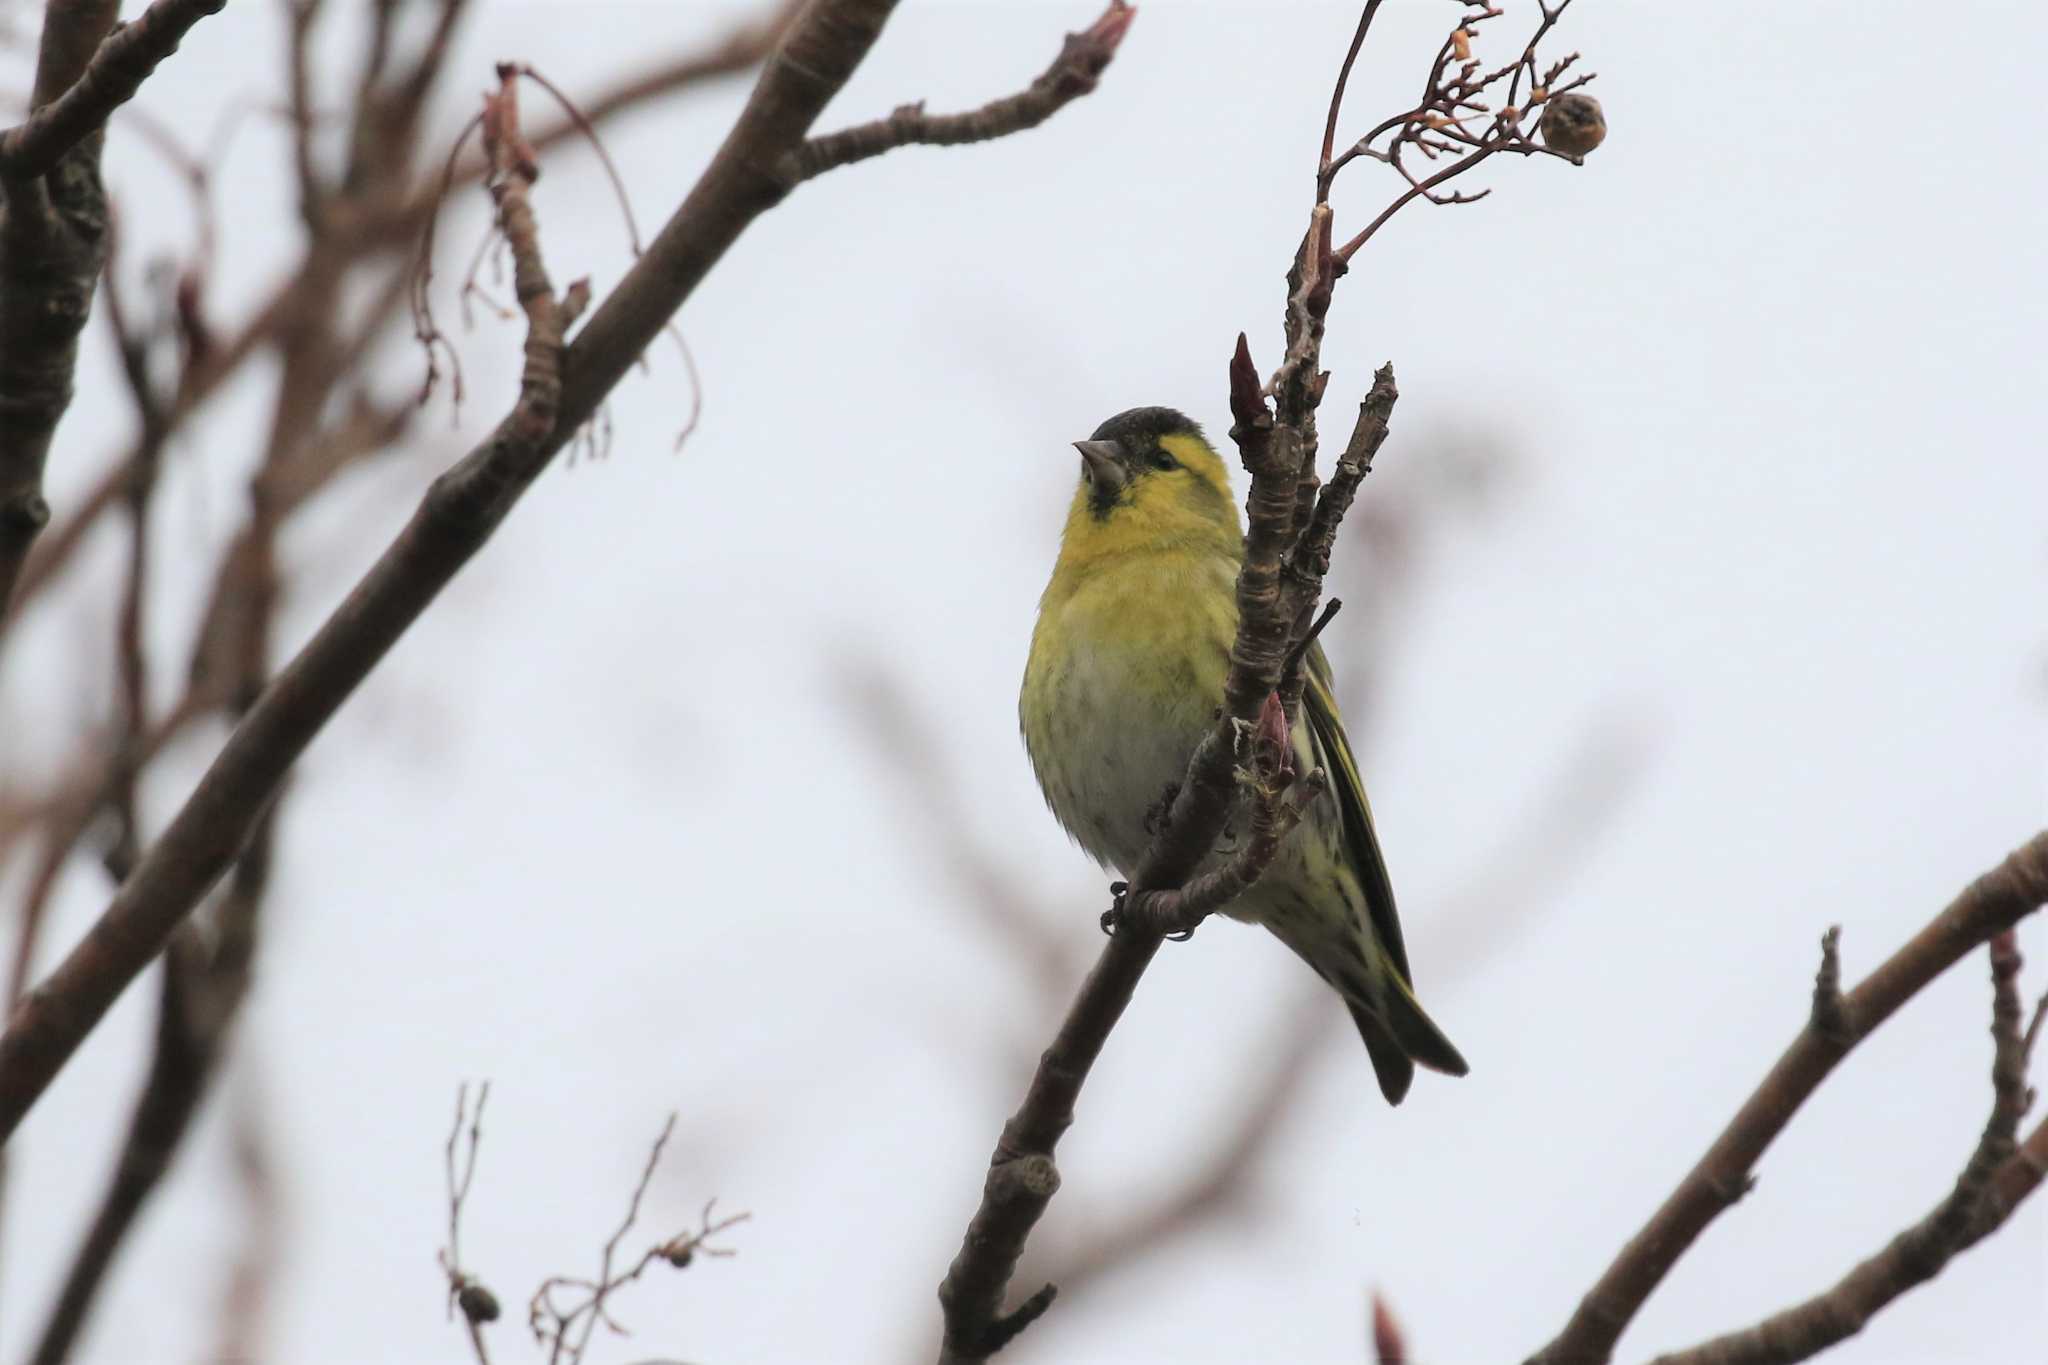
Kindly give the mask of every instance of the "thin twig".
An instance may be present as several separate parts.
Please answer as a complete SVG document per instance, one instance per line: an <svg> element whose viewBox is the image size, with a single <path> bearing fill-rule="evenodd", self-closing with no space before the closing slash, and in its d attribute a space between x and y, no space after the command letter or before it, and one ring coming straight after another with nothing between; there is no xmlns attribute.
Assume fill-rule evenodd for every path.
<svg viewBox="0 0 2048 1365"><path fill-rule="evenodd" d="M1390 165L1409 187L1333 253L1341 268L1401 209L1418 198L1437 205L1470 204L1486 197L1490 191L1441 193L1441 187L1500 154L1553 156L1577 164L1583 157L1551 147L1529 135L1524 121L1546 103L1591 81L1590 74L1559 80L1578 59L1575 53L1541 68L1540 48L1572 1L1539 2L1540 19L1515 60L1488 72L1471 53L1477 28L1503 13L1498 7L1464 13L1439 49L1420 100L1414 107L1385 119L1341 153L1333 156L1339 99L1332 100L1317 177L1318 202L1326 202L1337 175L1352 162L1363 157ZM1443 155L1465 153L1434 173L1420 179L1403 161L1410 148L1431 162ZM1369 2L1352 53L1369 23L1373 6ZM1521 102L1524 79L1530 87L1527 103Z"/></svg>
<svg viewBox="0 0 2048 1365"><path fill-rule="evenodd" d="M805 141L778 161L778 173L790 187L820 174L906 145L959 145L995 139L1037 126L1071 101L1092 91L1115 55L1137 12L1124 0L1111 0L1109 7L1088 29L1069 34L1052 64L1021 93L994 100L970 112L948 115L927 114L921 101L903 105L887 117Z"/></svg>
<svg viewBox="0 0 2048 1365"><path fill-rule="evenodd" d="M675 1235L648 1248L631 1266L615 1272L620 1248L638 1220L642 1203L678 1119L672 1112L655 1139L622 1221L603 1247L598 1275L592 1280L563 1275L550 1276L538 1286L528 1303L528 1321L537 1341L548 1348L548 1365L581 1365L595 1329L600 1322L617 1335L625 1335L627 1330L607 1312L608 1301L618 1290L640 1278L658 1259L679 1270L689 1267L700 1254L725 1259L736 1254L732 1249L710 1245L710 1239L751 1217L747 1213L715 1218L716 1199L708 1200L701 1212L696 1230ZM557 1295L573 1296L566 1305L557 1301Z"/></svg>
<svg viewBox="0 0 2048 1365"><path fill-rule="evenodd" d="M446 1283L448 1315L461 1311L467 1338L479 1365L491 1365L482 1328L502 1315L498 1299L475 1274L465 1268L459 1245L461 1217L475 1174L481 1139L481 1120L491 1086L488 1079L480 1084L473 1109L469 1104L468 1083L459 1084L454 1117L444 1149L444 1177L448 1215L447 1243L436 1255Z"/></svg>

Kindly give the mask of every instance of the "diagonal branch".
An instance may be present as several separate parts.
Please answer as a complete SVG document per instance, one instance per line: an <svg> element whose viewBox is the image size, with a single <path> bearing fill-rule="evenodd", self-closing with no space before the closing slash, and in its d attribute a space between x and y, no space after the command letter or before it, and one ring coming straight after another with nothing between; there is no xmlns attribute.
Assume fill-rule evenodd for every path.
<svg viewBox="0 0 2048 1365"><path fill-rule="evenodd" d="M86 936L16 1011L0 1039L0 1140L9 1136L120 993L157 954L244 844L299 754L466 562L479 551L533 481L582 426L747 227L786 196L789 188L772 170L779 158L801 144L815 119L869 52L895 0L815 0L790 29L722 146L678 209L568 347L540 326L530 327L521 399L493 433L431 486L411 520L359 583L253 705L169 824ZM565 328L572 310L558 305L555 319Z"/></svg>
<svg viewBox="0 0 2048 1365"><path fill-rule="evenodd" d="M159 0L132 22L115 28L98 46L82 74L60 96L38 108L25 122L0 134L0 179L19 180L41 175L52 169L63 154L102 126L115 109L132 99L160 63L176 51L186 33L201 20L222 10L228 0Z"/></svg>
<svg viewBox="0 0 2048 1365"><path fill-rule="evenodd" d="M1816 991L1814 1016L1708 1150L1607 1269L1559 1335L1530 1358L1530 1365L1596 1365L1609 1359L1618 1338L1646 1300L1709 1224L1747 1190L1753 1167L1807 1099L1852 1049L1945 969L2048 902L2048 830L2022 844L1997 867L1977 878L1940 914L1851 991L1834 999L1824 983Z"/></svg>
<svg viewBox="0 0 2048 1365"><path fill-rule="evenodd" d="M1927 1215L1859 1265L1828 1290L1749 1327L1658 1358L1652 1365L1788 1365L1811 1357L1859 1332L1872 1316L1901 1295L1939 1274L1951 1258L1990 1231L1982 1219L1994 1189L1997 1173L2014 1157L2016 1132L2030 1101L2017 979L2021 963L2013 930L2007 929L1992 937L1989 954L1993 992L1993 1104L1982 1134L1951 1192Z"/></svg>

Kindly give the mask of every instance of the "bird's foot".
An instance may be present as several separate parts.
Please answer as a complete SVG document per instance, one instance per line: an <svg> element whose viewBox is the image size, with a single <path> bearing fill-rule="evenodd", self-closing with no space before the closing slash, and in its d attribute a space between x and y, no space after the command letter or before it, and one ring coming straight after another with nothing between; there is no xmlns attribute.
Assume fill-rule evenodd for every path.
<svg viewBox="0 0 2048 1365"><path fill-rule="evenodd" d="M1115 937L1125 926L1123 921L1127 911L1130 889L1128 882L1118 881L1111 884L1113 903L1109 910L1103 912L1099 922L1101 930L1105 935ZM1194 926L1168 933L1163 936L1171 941L1185 942L1193 936Z"/></svg>
<svg viewBox="0 0 2048 1365"><path fill-rule="evenodd" d="M1101 915L1099 923L1102 931L1106 936L1114 937L1120 927L1130 885L1124 881L1111 882L1110 889L1113 897L1112 906Z"/></svg>

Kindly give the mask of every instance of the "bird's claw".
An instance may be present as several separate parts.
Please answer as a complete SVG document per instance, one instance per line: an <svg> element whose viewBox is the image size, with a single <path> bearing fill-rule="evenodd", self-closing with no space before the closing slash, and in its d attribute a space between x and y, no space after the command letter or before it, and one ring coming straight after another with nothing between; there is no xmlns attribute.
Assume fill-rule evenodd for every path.
<svg viewBox="0 0 2048 1365"><path fill-rule="evenodd" d="M1129 882L1119 881L1111 883L1113 905L1101 915L1099 925L1105 935L1115 937L1121 929L1130 891ZM1167 933L1163 936L1170 941L1185 942L1193 936L1195 927L1191 926L1181 930Z"/></svg>
<svg viewBox="0 0 2048 1365"><path fill-rule="evenodd" d="M1124 881L1116 881L1111 884L1110 888L1113 898L1112 906L1102 914L1099 921L1102 932L1107 936L1114 937L1120 925L1130 884Z"/></svg>

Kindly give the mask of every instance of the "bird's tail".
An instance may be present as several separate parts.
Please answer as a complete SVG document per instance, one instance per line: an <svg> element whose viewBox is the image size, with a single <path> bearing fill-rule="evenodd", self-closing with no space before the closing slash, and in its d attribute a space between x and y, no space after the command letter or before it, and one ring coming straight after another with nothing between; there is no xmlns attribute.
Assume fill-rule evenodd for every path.
<svg viewBox="0 0 2048 1365"><path fill-rule="evenodd" d="M1400 963L1387 959L1376 940L1365 940L1306 919L1282 915L1265 919L1269 928L1343 997L1372 1062L1382 1093L1390 1104L1398 1104L1409 1090L1416 1064L1453 1076L1467 1075L1468 1063L1418 1002Z"/></svg>
<svg viewBox="0 0 2048 1365"><path fill-rule="evenodd" d="M1460 1053L1423 1009L1406 981L1393 971L1384 973L1385 990L1378 1002L1362 1003L1347 996L1346 1003L1366 1047L1384 1097L1391 1104L1399 1104L1412 1082L1415 1063L1452 1076L1464 1076L1470 1069Z"/></svg>

